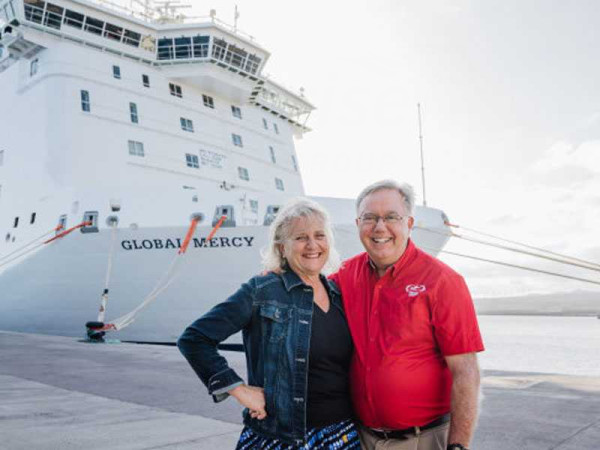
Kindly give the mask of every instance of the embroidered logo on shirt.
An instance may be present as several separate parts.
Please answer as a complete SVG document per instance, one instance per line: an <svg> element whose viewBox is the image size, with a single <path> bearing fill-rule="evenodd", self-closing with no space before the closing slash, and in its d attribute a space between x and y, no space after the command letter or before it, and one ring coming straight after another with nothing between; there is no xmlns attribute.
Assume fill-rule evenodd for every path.
<svg viewBox="0 0 600 450"><path fill-rule="evenodd" d="M409 296L410 297L414 297L418 295L426 290L426 287L423 285L419 285L409 284L411 285L407 285L405 289Z"/></svg>

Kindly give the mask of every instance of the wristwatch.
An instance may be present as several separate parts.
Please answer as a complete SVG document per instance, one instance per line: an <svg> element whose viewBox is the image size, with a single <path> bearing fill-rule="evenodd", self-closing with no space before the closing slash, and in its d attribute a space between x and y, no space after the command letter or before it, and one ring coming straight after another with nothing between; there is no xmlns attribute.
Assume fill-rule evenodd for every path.
<svg viewBox="0 0 600 450"><path fill-rule="evenodd" d="M468 448L459 443L452 443L447 446L447 450L469 450Z"/></svg>

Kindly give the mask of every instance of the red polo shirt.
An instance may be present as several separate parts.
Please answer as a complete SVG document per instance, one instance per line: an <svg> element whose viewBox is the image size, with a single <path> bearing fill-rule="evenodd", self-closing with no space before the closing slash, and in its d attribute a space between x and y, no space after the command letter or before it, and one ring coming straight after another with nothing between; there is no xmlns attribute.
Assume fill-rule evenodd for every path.
<svg viewBox="0 0 600 450"><path fill-rule="evenodd" d="M331 277L340 287L355 348L351 366L351 385L354 407L359 418L366 426L385 429L401 429L413 426L422 426L450 411L452 376L443 356L483 351L484 349L471 296L462 277L440 261L417 248L410 240L401 259L380 279L365 252L344 262L341 269Z"/></svg>

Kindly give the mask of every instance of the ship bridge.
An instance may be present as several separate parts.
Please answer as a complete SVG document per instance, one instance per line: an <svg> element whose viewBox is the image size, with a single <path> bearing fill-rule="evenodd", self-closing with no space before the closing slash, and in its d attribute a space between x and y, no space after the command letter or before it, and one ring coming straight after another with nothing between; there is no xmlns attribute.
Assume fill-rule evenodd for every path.
<svg viewBox="0 0 600 450"><path fill-rule="evenodd" d="M104 2L97 4L81 0L0 0L0 20L6 23L9 31L0 36L0 73L20 58L30 59L43 49L49 35L54 36L92 48L129 58L154 67L160 67L168 77L193 85L201 86L222 94L237 102L253 104L283 120L287 120L300 133L308 130L305 124L314 107L305 99L302 93L296 94L260 74L270 54L255 42L254 38L216 19L214 12L205 20L198 23L185 23L184 16L178 15L155 17L150 0L146 1L144 11L136 13L112 3Z"/></svg>

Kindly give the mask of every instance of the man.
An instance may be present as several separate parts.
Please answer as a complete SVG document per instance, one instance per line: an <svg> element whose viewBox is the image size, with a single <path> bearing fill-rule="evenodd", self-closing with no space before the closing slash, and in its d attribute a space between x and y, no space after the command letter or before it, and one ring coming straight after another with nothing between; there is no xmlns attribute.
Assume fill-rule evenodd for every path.
<svg viewBox="0 0 600 450"><path fill-rule="evenodd" d="M409 237L413 226L414 193L410 185L400 185L393 181L381 181L365 188L357 199L357 224L361 241L367 252L346 261L333 278L341 289L349 325L355 346L350 375L354 407L361 424L360 432L363 448L370 450L390 449L397 450L459 450L468 448L476 423L480 377L476 353L484 349L471 297L462 277L440 261L415 247Z"/></svg>

